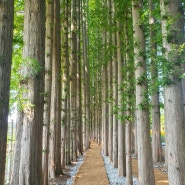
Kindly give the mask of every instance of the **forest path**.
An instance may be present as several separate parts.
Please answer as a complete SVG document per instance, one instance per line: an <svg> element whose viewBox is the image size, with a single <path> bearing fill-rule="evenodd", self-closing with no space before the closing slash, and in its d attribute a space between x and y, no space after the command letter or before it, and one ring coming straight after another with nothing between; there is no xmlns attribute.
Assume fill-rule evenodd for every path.
<svg viewBox="0 0 185 185"><path fill-rule="evenodd" d="M84 161L79 170L75 178L74 185L109 185L109 183L105 168L103 159L101 155L101 146L96 143L92 141L91 142L91 147L86 153Z"/></svg>

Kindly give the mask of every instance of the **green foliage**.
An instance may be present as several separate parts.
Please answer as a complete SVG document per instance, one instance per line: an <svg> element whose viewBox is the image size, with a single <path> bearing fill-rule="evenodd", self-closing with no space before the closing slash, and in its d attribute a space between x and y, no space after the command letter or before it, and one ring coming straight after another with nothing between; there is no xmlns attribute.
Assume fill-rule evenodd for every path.
<svg viewBox="0 0 185 185"><path fill-rule="evenodd" d="M20 98L20 94L19 94L21 90L19 89L20 75L19 71L22 60L22 56L23 40L23 33L24 15L24 0L15 0L14 5L14 21L13 40L13 45L12 64L11 76L10 93L10 111L17 107L18 106L19 108Z"/></svg>
<svg viewBox="0 0 185 185"><path fill-rule="evenodd" d="M146 73L142 73L137 79L137 83L138 85L142 85L147 84L147 77Z"/></svg>
<svg viewBox="0 0 185 185"><path fill-rule="evenodd" d="M38 60L37 60L33 58L26 58L28 59L23 59L21 65L21 76L22 80L25 79L30 78L37 77L38 74L39 76L40 71L41 73L42 68L39 63Z"/></svg>

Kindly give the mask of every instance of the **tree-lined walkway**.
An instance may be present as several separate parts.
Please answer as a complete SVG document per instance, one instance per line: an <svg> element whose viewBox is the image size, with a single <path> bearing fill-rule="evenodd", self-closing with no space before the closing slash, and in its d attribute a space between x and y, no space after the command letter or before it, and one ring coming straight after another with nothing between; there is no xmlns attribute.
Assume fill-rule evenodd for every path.
<svg viewBox="0 0 185 185"><path fill-rule="evenodd" d="M74 185L108 185L109 183L107 175L105 169L103 159L101 155L101 146L94 142L91 142L91 147L86 153L85 159L84 162L80 168L79 171L76 176L75 180Z"/></svg>

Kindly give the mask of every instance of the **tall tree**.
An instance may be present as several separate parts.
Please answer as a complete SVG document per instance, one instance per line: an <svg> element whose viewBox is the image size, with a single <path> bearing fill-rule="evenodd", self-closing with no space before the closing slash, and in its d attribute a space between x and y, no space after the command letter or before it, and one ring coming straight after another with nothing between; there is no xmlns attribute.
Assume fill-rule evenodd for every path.
<svg viewBox="0 0 185 185"><path fill-rule="evenodd" d="M127 19L128 20L124 22L125 45L125 68L126 73L125 78L126 78L124 88L125 86L126 106L125 104L126 109L125 113L126 113L125 137L126 153L126 180L128 185L132 185L133 184L132 175L132 160L131 156L132 144L131 142L132 138L131 139L132 133L132 126L134 118L133 114L134 110L133 108L135 104L134 102L135 100L135 92L134 94L135 89L133 85L135 80L134 77L134 69L133 50L133 35L131 30L134 28L132 28L131 19L131 11L127 7L127 11L125 11L125 19ZM130 3L126 6L130 8Z"/></svg>
<svg viewBox="0 0 185 185"><path fill-rule="evenodd" d="M151 69L151 83L152 93L151 98L152 104L152 108L151 112L152 116L152 151L153 161L154 163L158 162L162 160L162 150L160 128L160 114L159 95L158 76L157 56L157 44L156 40L157 36L157 32L156 27L157 29L155 22L154 7L153 0L149 0L149 21L150 25L149 29L150 35L150 49Z"/></svg>
<svg viewBox="0 0 185 185"><path fill-rule="evenodd" d="M182 80L181 76L183 72L182 67L181 67L184 55L182 51L184 38L184 14L181 0L173 1L174 0L165 1L161 0L160 4L162 24L163 44L164 51L165 57L164 64L165 74L164 72L165 88L164 94L165 98L165 121L167 129L167 141L168 139L167 151L168 173L169 183L170 185L174 184L183 185L185 181L185 176L183 172L185 171L185 157L184 153L185 149L185 120L183 99L183 95Z"/></svg>
<svg viewBox="0 0 185 185"><path fill-rule="evenodd" d="M53 36L53 9L54 11L53 5L54 1L52 0L53 1L48 0L47 2L46 0L46 27L45 46L45 88L44 93L45 91L44 102L44 106L43 125L43 143L42 152L43 150L42 157L42 172L43 184L46 185L48 184L48 164L49 144L49 137L50 119L50 115L51 95L51 91L52 63L52 56Z"/></svg>
<svg viewBox="0 0 185 185"><path fill-rule="evenodd" d="M116 45L116 35L115 30L112 30L112 40L113 48L112 65L112 73L113 81L112 79L113 95L113 164L114 168L117 168L118 166L118 128L117 111L117 101L118 103L117 94L117 79L118 69L117 60ZM115 19L116 12L115 11L115 5L114 1L111 0L111 4L112 18L112 25L113 27L116 26Z"/></svg>
<svg viewBox="0 0 185 185"><path fill-rule="evenodd" d="M23 101L22 108L18 114L22 114L23 118L22 119L23 129L22 127L21 151L20 163L19 176L19 184L24 184L26 185L31 184L42 185L42 133L43 119L44 87L44 69L45 47L45 1L41 0L34 0L32 1L26 0L25 3L24 31L24 42L25 44L23 50L23 62L21 66L20 73L21 74L20 87L24 90L22 96Z"/></svg>
<svg viewBox="0 0 185 185"><path fill-rule="evenodd" d="M125 77L124 75L124 78L122 73L123 65L123 58L121 52L122 48L121 47L121 25L120 20L117 20L117 29L118 29L116 33L117 43L117 51L118 69L118 107L118 170L119 176L125 176L126 174L126 165L125 146L125 125L123 121L123 111L122 113L123 107L123 98L122 96L124 93L122 86L123 80Z"/></svg>
<svg viewBox="0 0 185 185"><path fill-rule="evenodd" d="M53 178L62 174L61 163L61 57L60 30L60 1L58 0L54 0L54 16L53 37L53 50L52 55L53 53L52 60L52 83L51 102L50 131L49 150L49 174L50 178Z"/></svg>
<svg viewBox="0 0 185 185"><path fill-rule="evenodd" d="M72 72L71 79L72 77L71 86L71 97L72 97L71 101L72 111L71 110L72 118L72 144L73 148L72 152L72 160L75 161L77 160L77 144L76 140L77 136L77 122L78 124L77 115L77 91L78 93L77 86L77 79L78 81L77 74L77 58L78 60L77 53L77 4L75 0L73 0L71 5L72 9L71 13L72 15L71 28L72 35L71 39L72 59Z"/></svg>
<svg viewBox="0 0 185 185"><path fill-rule="evenodd" d="M134 32L133 37L134 35L134 58L136 69L135 68L136 88L136 107L137 127L137 131L138 153L138 161L139 181L140 185L145 185L147 184L154 185L154 178L153 165L151 157L152 153L151 149L150 136L149 113L148 97L147 86L147 73L146 69L145 50L145 45L144 32L142 23L141 19L142 7L142 1L138 0L137 1L133 0L132 3L133 30Z"/></svg>
<svg viewBox="0 0 185 185"><path fill-rule="evenodd" d="M14 9L13 11L14 2L12 1L2 0L0 3L0 13L1 11L0 18L0 77L1 81L0 86L0 134L0 184L4 184L5 169L6 155L6 145L7 137L8 121L9 101L10 81L11 66L12 60L12 47L13 27L13 19Z"/></svg>

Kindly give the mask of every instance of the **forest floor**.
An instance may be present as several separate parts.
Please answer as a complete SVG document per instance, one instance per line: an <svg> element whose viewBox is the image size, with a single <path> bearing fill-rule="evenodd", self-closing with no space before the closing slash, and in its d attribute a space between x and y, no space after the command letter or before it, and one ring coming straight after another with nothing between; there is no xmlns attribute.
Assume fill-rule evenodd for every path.
<svg viewBox="0 0 185 185"><path fill-rule="evenodd" d="M70 184L77 185L110 185L107 175L102 155L101 154L101 146L94 142L91 142L91 148L86 152L84 161L78 170L76 175L74 175L72 181L75 180L73 181L75 182ZM154 169L155 177L155 185L168 185L168 179L167 174L163 172L158 167ZM67 181L70 177L69 175L64 175L60 177L48 184L53 185L64 185L68 184ZM132 168L133 174L137 179L138 177L138 164L136 159L132 159ZM65 170L64 173L68 173L69 172L71 167L70 168ZM74 164L71 166L75 166Z"/></svg>

